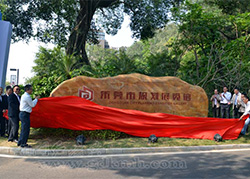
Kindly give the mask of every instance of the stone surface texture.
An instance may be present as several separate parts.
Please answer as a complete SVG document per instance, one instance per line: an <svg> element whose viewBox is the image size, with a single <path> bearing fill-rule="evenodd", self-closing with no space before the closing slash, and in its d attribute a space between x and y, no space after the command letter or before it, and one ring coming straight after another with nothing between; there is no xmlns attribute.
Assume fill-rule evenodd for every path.
<svg viewBox="0 0 250 179"><path fill-rule="evenodd" d="M153 113L159 112L184 116L207 117L208 113L208 98L204 90L200 87L189 84L176 77L150 77L145 75L134 73L135 74L121 75L113 77L99 78L94 78L81 76L65 81L52 91L51 97L70 96L79 96L87 99L101 105L106 106L124 109L130 109L143 111Z"/></svg>

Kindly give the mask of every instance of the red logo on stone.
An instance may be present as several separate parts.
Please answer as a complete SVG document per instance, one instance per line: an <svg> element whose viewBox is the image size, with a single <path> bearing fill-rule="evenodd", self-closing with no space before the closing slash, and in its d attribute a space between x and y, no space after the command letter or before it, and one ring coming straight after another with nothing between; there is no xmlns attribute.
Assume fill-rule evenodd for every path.
<svg viewBox="0 0 250 179"><path fill-rule="evenodd" d="M79 89L79 97L92 101L94 98L94 94L93 90L92 90L85 86L83 86L83 89Z"/></svg>

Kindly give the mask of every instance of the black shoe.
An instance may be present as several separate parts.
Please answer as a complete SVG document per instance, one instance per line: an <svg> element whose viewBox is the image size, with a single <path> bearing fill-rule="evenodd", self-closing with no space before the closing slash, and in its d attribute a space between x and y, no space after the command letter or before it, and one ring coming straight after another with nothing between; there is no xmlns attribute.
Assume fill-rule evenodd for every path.
<svg viewBox="0 0 250 179"><path fill-rule="evenodd" d="M22 148L33 148L29 145L27 144L23 144L19 146Z"/></svg>
<svg viewBox="0 0 250 179"><path fill-rule="evenodd" d="M241 133L240 133L238 138L243 137L245 135Z"/></svg>
<svg viewBox="0 0 250 179"><path fill-rule="evenodd" d="M8 139L8 142L13 142L13 139Z"/></svg>

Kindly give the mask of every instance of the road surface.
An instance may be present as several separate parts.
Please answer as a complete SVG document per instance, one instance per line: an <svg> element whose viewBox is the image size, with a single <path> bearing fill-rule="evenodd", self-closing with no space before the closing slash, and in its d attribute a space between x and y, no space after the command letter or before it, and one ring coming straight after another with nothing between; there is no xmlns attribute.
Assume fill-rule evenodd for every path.
<svg viewBox="0 0 250 179"><path fill-rule="evenodd" d="M111 155L99 156L63 157L53 157L49 158L39 157L16 157L4 155L0 155L0 179L20 179L25 178L29 179L58 178L62 179L67 178L75 178L79 179L88 178L101 178L105 179L120 178L191 178L250 178L250 149L242 149L240 150L226 150L206 152L193 152L171 153L130 154Z"/></svg>

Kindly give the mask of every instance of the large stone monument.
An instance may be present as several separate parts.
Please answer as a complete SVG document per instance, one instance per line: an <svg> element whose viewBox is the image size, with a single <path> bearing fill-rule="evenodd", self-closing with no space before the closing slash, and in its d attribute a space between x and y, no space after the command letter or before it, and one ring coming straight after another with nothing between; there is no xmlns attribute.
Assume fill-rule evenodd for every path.
<svg viewBox="0 0 250 179"><path fill-rule="evenodd" d="M153 113L159 112L186 116L207 117L208 111L208 99L206 93L201 87L188 84L176 77L151 77L139 74L130 74L128 75L121 75L113 77L99 78L94 78L81 76L65 81L52 91L51 97L70 96L78 96L89 100L104 106L114 107L124 109L130 109L143 111Z"/></svg>

